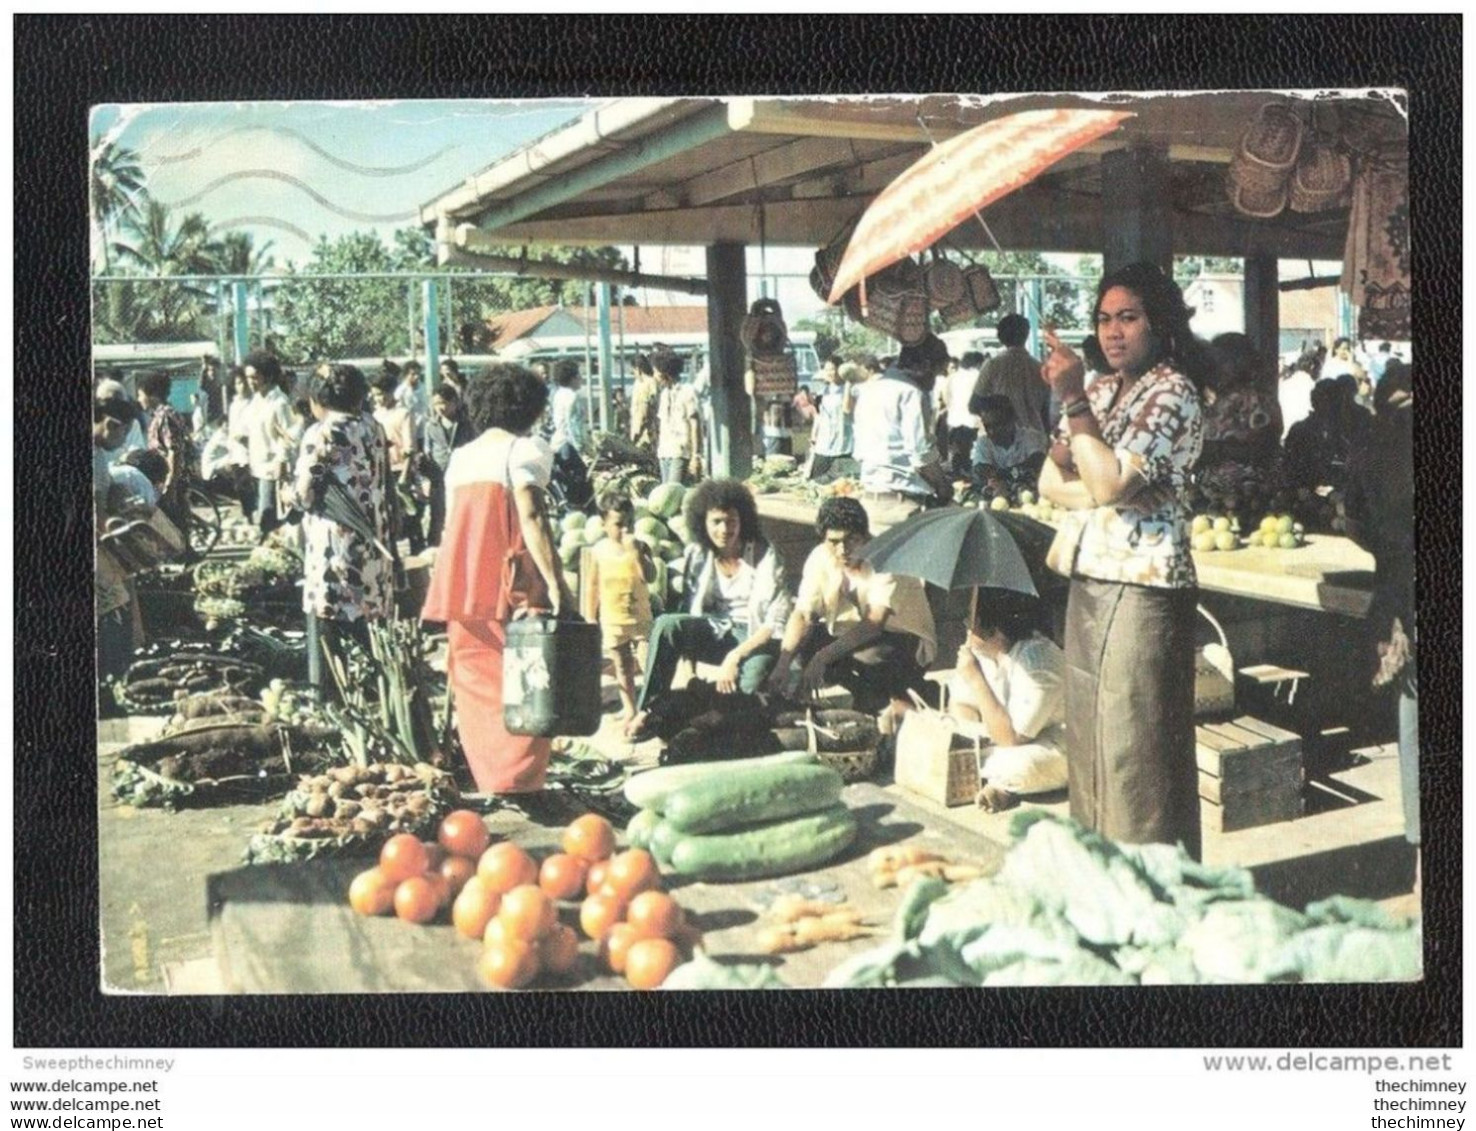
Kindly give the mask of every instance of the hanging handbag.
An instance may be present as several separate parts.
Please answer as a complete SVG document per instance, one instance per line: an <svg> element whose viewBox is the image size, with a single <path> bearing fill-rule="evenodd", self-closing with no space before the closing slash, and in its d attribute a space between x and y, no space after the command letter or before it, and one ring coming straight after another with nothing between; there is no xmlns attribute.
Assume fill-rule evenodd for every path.
<svg viewBox="0 0 1476 1131"><path fill-rule="evenodd" d="M860 218L859 214L841 226L835 235L815 253L815 265L810 274L810 284L819 298L828 304L830 300L830 293L851 237Z"/></svg>
<svg viewBox="0 0 1476 1131"><path fill-rule="evenodd" d="M778 302L774 299L760 298L753 303L740 328L740 341L751 359L784 355L788 345L787 328Z"/></svg>

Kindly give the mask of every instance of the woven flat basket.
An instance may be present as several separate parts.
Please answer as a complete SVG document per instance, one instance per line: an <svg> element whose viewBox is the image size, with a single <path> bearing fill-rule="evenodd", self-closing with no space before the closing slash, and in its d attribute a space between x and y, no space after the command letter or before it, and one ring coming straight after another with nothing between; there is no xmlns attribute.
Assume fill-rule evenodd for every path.
<svg viewBox="0 0 1476 1131"><path fill-rule="evenodd" d="M1290 182L1288 204L1292 211L1300 213L1315 213L1336 208L1346 202L1352 179L1351 161L1348 155L1329 145L1319 143L1304 152L1298 162Z"/></svg>
<svg viewBox="0 0 1476 1131"><path fill-rule="evenodd" d="M1243 215L1259 219L1270 218L1280 214L1287 207L1288 187L1284 184L1267 192L1257 192L1232 182L1228 186L1230 200L1234 208Z"/></svg>
<svg viewBox="0 0 1476 1131"><path fill-rule="evenodd" d="M1232 186L1239 187L1243 199L1248 195L1255 200L1265 200L1279 188L1284 188L1292 175L1302 148L1304 125L1294 110L1284 103L1271 102L1260 108L1245 132L1227 173Z"/></svg>

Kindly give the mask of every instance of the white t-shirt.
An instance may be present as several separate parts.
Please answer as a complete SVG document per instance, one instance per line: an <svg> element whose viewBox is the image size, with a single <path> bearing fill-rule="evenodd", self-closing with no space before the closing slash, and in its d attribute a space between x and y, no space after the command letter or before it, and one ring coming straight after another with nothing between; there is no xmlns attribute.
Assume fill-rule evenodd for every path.
<svg viewBox="0 0 1476 1131"><path fill-rule="evenodd" d="M658 458L669 459L690 459L694 454L691 449L688 421L699 418L696 393L690 385L673 384L661 387L658 393Z"/></svg>
<svg viewBox="0 0 1476 1131"><path fill-rule="evenodd" d="M506 486L530 486L547 487L552 474L553 452L547 442L538 437L524 436L514 438L497 430L489 430L471 442L453 450L445 476L448 493L457 487L479 483L494 483Z"/></svg>
<svg viewBox="0 0 1476 1131"><path fill-rule="evenodd" d="M916 471L934 460L927 399L918 387L894 370L861 385L857 390L853 429L853 455L861 467L860 480L865 491L895 492L918 497L930 497L934 490Z"/></svg>
<svg viewBox="0 0 1476 1131"><path fill-rule="evenodd" d="M748 609L756 574L755 568L747 562L740 559L738 570L732 577L725 576L721 570L716 571L718 602L717 615L747 628L749 617Z"/></svg>
<svg viewBox="0 0 1476 1131"><path fill-rule="evenodd" d="M946 423L949 428L978 428L978 418L969 412L969 401L979 375L979 370L973 369L959 368L949 375L944 386L944 395L947 411Z"/></svg>
<svg viewBox="0 0 1476 1131"><path fill-rule="evenodd" d="M1309 417L1312 410L1311 396L1315 383L1311 375L1304 371L1298 370L1279 382L1278 397L1283 419L1283 441L1293 425Z"/></svg>
<svg viewBox="0 0 1476 1131"><path fill-rule="evenodd" d="M566 442L578 449L583 448L586 437L584 406L577 390L566 386L559 386L554 391L550 407L553 429L550 445L557 452Z"/></svg>
<svg viewBox="0 0 1476 1131"><path fill-rule="evenodd" d="M917 579L895 574L876 573L867 565L853 572L837 567L830 550L824 544L813 549L805 562L795 608L812 621L822 623L834 637L868 617L874 609L884 608L890 611L884 631L909 634L918 639L917 662L926 668L937 655L936 627L923 583Z"/></svg>
<svg viewBox="0 0 1476 1131"><path fill-rule="evenodd" d="M1044 636L1032 635L1017 642L1005 653L995 659L975 653L975 659L988 685L1009 716L1012 727L1023 740L1060 748L1065 740L1064 654L1058 646ZM950 679L950 693L954 701L978 707L956 674Z"/></svg>

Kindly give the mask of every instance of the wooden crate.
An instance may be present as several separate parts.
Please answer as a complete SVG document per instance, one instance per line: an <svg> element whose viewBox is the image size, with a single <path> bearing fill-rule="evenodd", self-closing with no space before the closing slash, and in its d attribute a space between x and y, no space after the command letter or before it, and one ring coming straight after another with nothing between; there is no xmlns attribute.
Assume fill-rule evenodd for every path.
<svg viewBox="0 0 1476 1131"><path fill-rule="evenodd" d="M1302 814L1303 773L1300 736L1248 716L1239 716L1231 721L1195 727L1202 821L1209 830L1224 833L1295 819Z"/></svg>

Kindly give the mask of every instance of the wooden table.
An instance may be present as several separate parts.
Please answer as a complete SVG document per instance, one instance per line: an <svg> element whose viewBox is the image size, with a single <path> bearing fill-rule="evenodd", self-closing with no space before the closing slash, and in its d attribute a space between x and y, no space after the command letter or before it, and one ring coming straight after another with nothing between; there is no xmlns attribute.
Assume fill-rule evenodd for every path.
<svg viewBox="0 0 1476 1131"><path fill-rule="evenodd" d="M367 919L356 914L346 905L347 884L369 861L338 859L301 864L243 868L210 876L207 885L214 950L229 993L454 993L483 991L475 969L481 944L458 936L444 921L418 927L390 918ZM848 786L843 798L860 819L861 836L842 858L802 878L841 891L879 930L876 938L833 943L795 954L773 957L757 955L754 938L765 923L762 911L784 880L713 884L674 879L668 888L704 932L707 952L714 957L742 958L774 964L781 978L795 987L818 987L828 973L848 957L878 944L890 926L901 892L873 887L865 856L876 846L904 841L994 870L1003 856L1000 846L912 804L901 795L866 782ZM581 936L581 955L575 973L565 980L541 980L538 988L604 991L627 988L623 979L600 971L593 943ZM552 851L560 832L504 811L488 819L493 829L536 854ZM560 917L577 927L577 904L565 904Z"/></svg>

